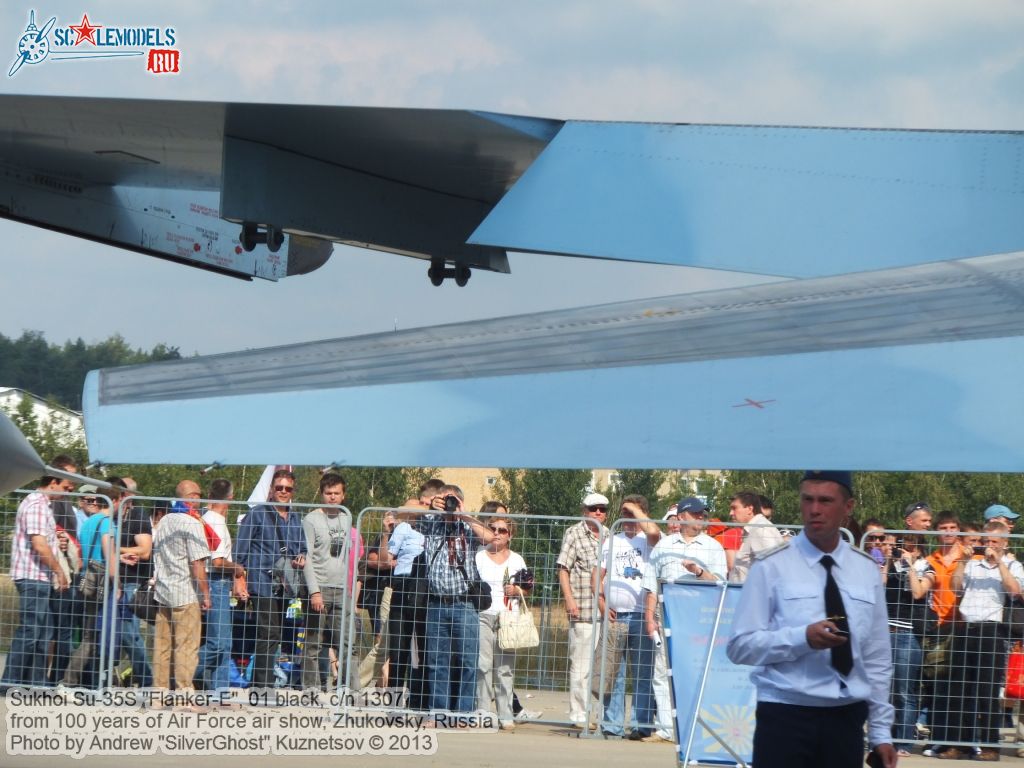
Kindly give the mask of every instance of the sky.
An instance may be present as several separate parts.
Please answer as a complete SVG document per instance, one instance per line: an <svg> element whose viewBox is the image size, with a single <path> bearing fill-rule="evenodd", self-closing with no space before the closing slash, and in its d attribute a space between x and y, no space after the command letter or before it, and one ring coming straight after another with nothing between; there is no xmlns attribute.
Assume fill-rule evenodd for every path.
<svg viewBox="0 0 1024 768"><path fill-rule="evenodd" d="M1024 129L1024 4L1012 0L977 2L942 0L804 0L705 2L675 0L520 2L216 2L183 1L151 6L130 2L3 3L0 7L0 40L13 59L30 10L70 25L87 13L93 23L175 26L184 70L177 77L154 77L129 60L45 63L0 79L0 93L14 93L488 110L569 119L922 128ZM476 272L467 288L429 285L425 262L340 245L323 269L280 282L245 282L1 220L0 333L11 336L38 329L53 343L79 337L93 343L116 333L144 350L160 343L203 354L746 284L769 279L758 275L510 253L511 276Z"/></svg>

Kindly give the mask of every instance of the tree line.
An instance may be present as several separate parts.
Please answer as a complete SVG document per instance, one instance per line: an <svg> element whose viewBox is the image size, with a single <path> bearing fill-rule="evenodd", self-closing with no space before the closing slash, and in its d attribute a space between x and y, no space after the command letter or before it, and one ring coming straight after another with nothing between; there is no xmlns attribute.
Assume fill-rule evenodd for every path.
<svg viewBox="0 0 1024 768"><path fill-rule="evenodd" d="M50 399L72 410L81 410L82 387L88 370L180 359L179 348L158 344L150 351L131 347L119 334L94 344L88 344L81 338L60 345L47 342L42 333L37 331L25 331L16 340L0 333L0 385L25 390L45 399Z"/></svg>
<svg viewBox="0 0 1024 768"><path fill-rule="evenodd" d="M584 469L502 469L490 496L506 503L512 512L554 517L579 515L579 501L589 489L605 493L611 501L609 522L614 522L622 496L636 492L649 498L653 517L660 520L668 506L684 496L696 495L706 499L715 517L728 521L729 498L736 493L747 489L774 499L777 523L800 523L798 489L801 472L778 471L680 471L622 468L608 487L592 488L592 470ZM82 387L87 370L181 358L178 348L159 343L149 352L133 348L118 334L93 345L79 339L59 345L48 343L40 332L26 331L17 340L0 335L0 383L44 396L53 403L80 410ZM890 528L902 528L904 507L911 502L926 501L934 511L952 510L965 520L979 522L987 505L1001 503L1020 513L1024 507L1024 475L1004 473L855 472L856 519L879 518ZM367 507L397 506L417 493L419 485L436 471L428 467L345 467L340 470L349 484L346 505L356 513ZM85 444L60 417L44 424L37 421L27 399L12 416L44 460L59 452L71 453L84 468L88 458ZM171 496L178 481L186 477L202 483L201 466L120 465L102 468L105 474L134 476L145 495ZM249 493L264 467L225 467L215 473L233 481L240 495ZM318 467L297 468L297 502L315 502L320 475ZM546 552L558 546L566 522L554 520L536 528L535 552Z"/></svg>

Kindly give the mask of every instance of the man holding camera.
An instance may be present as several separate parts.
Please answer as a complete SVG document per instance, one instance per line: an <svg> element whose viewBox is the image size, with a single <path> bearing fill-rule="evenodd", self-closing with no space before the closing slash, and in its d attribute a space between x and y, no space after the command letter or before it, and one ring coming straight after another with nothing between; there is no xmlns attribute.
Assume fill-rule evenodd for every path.
<svg viewBox="0 0 1024 768"><path fill-rule="evenodd" d="M1007 597L1021 594L1024 583L1024 566L1006 554L1008 530L1002 522L990 521L984 526L983 544L976 553L967 552L959 561L952 577L952 590L960 595L959 614L965 625L953 637L948 690L936 691L947 694L942 701L936 695L936 706L942 708L936 712L934 734L936 741L944 743L959 742L998 743L1001 712L999 705L999 688L1004 681L1006 658L1006 628L1002 622ZM985 747L974 757L979 761L997 761L1001 757L997 748ZM938 754L939 759L961 759L967 754L962 747L952 746Z"/></svg>
<svg viewBox="0 0 1024 768"><path fill-rule="evenodd" d="M479 650L479 621L477 609L467 600L469 581L476 576L475 553L480 546L491 541L495 535L476 518L463 513L463 492L455 485L445 485L430 502L431 512L415 520L414 527L424 535L424 555L427 566L427 612L426 663L429 675L430 706L432 710L463 712L474 712L476 700L476 675Z"/></svg>
<svg viewBox="0 0 1024 768"><path fill-rule="evenodd" d="M335 649L340 667L344 665L344 656L338 640L344 605L354 600L357 595L356 564L363 554L362 538L351 526L351 513L341 505L345 499L345 480L340 474L328 473L321 478L320 494L325 507L311 511L301 522L306 538L308 555L304 569L305 582L309 593L309 610L306 623L302 671L303 688L323 689L331 683L329 649ZM351 552L348 558L349 565L347 574L344 559L346 540L351 537Z"/></svg>
<svg viewBox="0 0 1024 768"><path fill-rule="evenodd" d="M255 659L252 683L254 688L274 688L274 658L281 639L283 615L288 602L296 595L297 582L287 577L292 569L303 570L308 547L299 514L291 508L296 476L288 470L281 469L272 474L271 497L274 503L256 506L245 517L240 526L236 548L236 560L246 570L247 588L255 613L256 633Z"/></svg>

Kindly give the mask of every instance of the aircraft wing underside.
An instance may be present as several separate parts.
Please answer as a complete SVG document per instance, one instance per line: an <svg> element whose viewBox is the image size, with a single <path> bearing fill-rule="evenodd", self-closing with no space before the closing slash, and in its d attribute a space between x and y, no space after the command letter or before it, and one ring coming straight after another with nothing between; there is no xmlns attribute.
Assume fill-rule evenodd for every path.
<svg viewBox="0 0 1024 768"><path fill-rule="evenodd" d="M1019 132L926 131L565 121L473 111L104 99L2 95L0 99L0 216L243 277L279 278L312 270L329 258L332 241L393 252L456 267L509 271L508 250L715 268L794 277L815 277L1024 250L1024 142ZM289 246L275 251L275 236Z"/></svg>
<svg viewBox="0 0 1024 768"><path fill-rule="evenodd" d="M458 466L542 466L795 468L849 466L865 469L1018 471L1024 457L1017 435L1024 424L1016 390L1024 370L1024 252L997 256L449 325L94 372L85 383L84 405L90 454L101 461L261 463Z"/></svg>

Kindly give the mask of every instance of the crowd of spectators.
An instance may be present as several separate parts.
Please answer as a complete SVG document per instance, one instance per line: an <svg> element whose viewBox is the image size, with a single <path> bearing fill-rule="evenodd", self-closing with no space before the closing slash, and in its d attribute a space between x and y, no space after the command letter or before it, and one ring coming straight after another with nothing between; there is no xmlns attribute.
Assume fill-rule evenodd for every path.
<svg viewBox="0 0 1024 768"><path fill-rule="evenodd" d="M293 503L295 475L283 468L273 474L266 503L249 504L233 537L228 517L235 490L227 480L212 480L205 494L191 479L178 484L175 500L146 511L131 501L137 489L132 478L108 478L110 490L74 485L62 477L45 477L17 508L10 573L18 595L18 620L0 686L98 686L116 668L129 671L118 682L145 687L227 689L241 678L257 687L279 686L287 623L293 652L302 646L302 664L283 683L324 690L338 682L356 640L341 642L342 619L356 609L365 609L369 628L351 685L405 688L412 710L494 711L503 730L535 714L522 709L514 690L515 651L498 643L502 614L525 612L535 583L529 565L515 549L518 519L501 502L487 502L479 515L466 512L461 488L431 479L400 508L383 515L381 533L366 547L345 508L345 478L329 471L320 480L321 507L302 515ZM770 499L742 491L730 499L731 526L720 525L701 498L683 498L656 521L642 495L626 495L617 509L621 522L613 534L606 526L610 501L598 492L582 498L579 522L566 528L555 565L568 627L569 720L579 728L595 728L609 738L667 742L674 739L658 583L688 579L742 584L757 560L787 545L787 535L772 523ZM981 530L950 512L934 514L926 502L906 506L903 530L892 530L877 519L864 520L861 547L876 560L887 602L893 663L894 745L905 755L930 734L923 753L942 759L996 760L1003 711L1000 698L1011 640L1010 607L1022 597L1024 569L1007 546L1018 514L998 503L984 510ZM134 606L136 591L151 587L157 605L149 654ZM238 629L232 605L246 606L247 674L235 666ZM73 460L59 455L50 465L73 474ZM102 667L101 635L115 651ZM473 589L485 583L490 602L475 600ZM626 689L633 690L630 724L625 715Z"/></svg>

